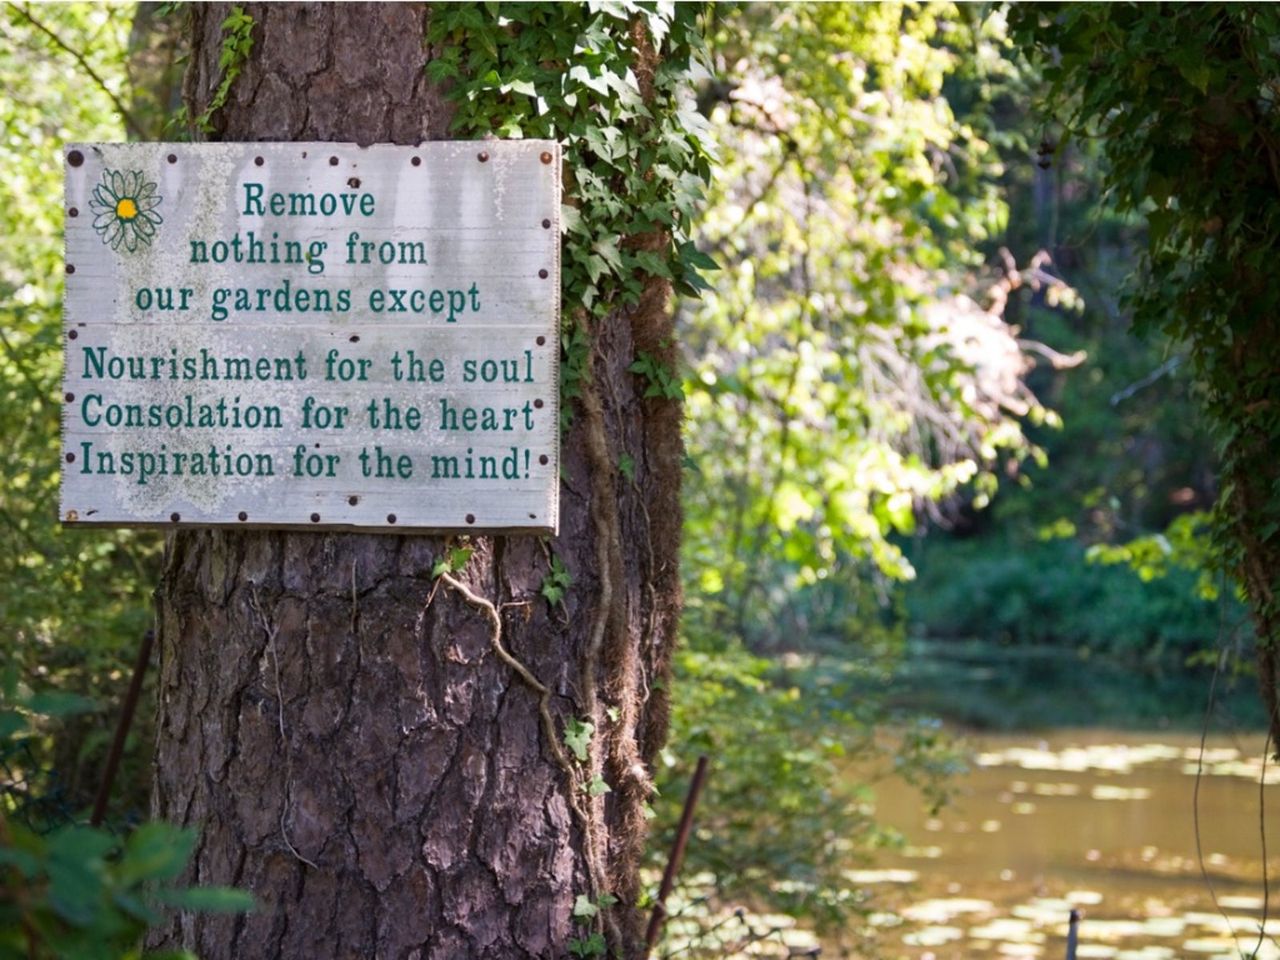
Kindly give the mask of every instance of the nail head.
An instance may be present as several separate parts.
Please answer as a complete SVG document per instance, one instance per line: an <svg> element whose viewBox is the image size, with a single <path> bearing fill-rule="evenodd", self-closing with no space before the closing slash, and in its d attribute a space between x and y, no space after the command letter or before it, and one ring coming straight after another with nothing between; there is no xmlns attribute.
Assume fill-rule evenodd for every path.
<svg viewBox="0 0 1280 960"><path fill-rule="evenodd" d="M542 465L547 465L549 462L549 457L544 454L539 456L539 463Z"/></svg>
<svg viewBox="0 0 1280 960"><path fill-rule="evenodd" d="M74 207L70 207L68 211L68 215L73 218L78 216L78 208Z"/></svg>
<svg viewBox="0 0 1280 960"><path fill-rule="evenodd" d="M170 521L176 523L180 521L180 513L175 512L170 515Z"/></svg>
<svg viewBox="0 0 1280 960"><path fill-rule="evenodd" d="M65 458L66 462L71 463L75 461L75 453L66 453Z"/></svg>
<svg viewBox="0 0 1280 960"><path fill-rule="evenodd" d="M177 159L176 154L170 153L167 157L167 162L171 164L176 163Z"/></svg>
<svg viewBox="0 0 1280 960"><path fill-rule="evenodd" d="M480 163L486 163L489 159L489 155L486 151L482 151L476 156Z"/></svg>
<svg viewBox="0 0 1280 960"><path fill-rule="evenodd" d="M328 163L332 166L337 166L339 163L339 158L336 156L331 156Z"/></svg>
<svg viewBox="0 0 1280 960"><path fill-rule="evenodd" d="M76 270L75 266L72 264L66 264L66 273L69 275L74 274Z"/></svg>
<svg viewBox="0 0 1280 960"><path fill-rule="evenodd" d="M467 514L465 518L467 524L475 524L475 516L472 514Z"/></svg>
<svg viewBox="0 0 1280 960"><path fill-rule="evenodd" d="M264 158L261 156L256 156L254 162L256 166L263 166L264 162Z"/></svg>
<svg viewBox="0 0 1280 960"><path fill-rule="evenodd" d="M77 150L71 150L67 156L67 160L70 165L74 167L78 167L82 165L84 158L82 153Z"/></svg>
<svg viewBox="0 0 1280 960"><path fill-rule="evenodd" d="M540 156L541 162L544 164L550 164L552 161L552 154L549 152L543 151Z"/></svg>
<svg viewBox="0 0 1280 960"><path fill-rule="evenodd" d="M248 515L246 511L241 511L238 515L238 519L242 522L247 521Z"/></svg>
<svg viewBox="0 0 1280 960"><path fill-rule="evenodd" d="M396 514L389 514L387 517L387 522L390 524L396 524Z"/></svg>
<svg viewBox="0 0 1280 960"><path fill-rule="evenodd" d="M319 522L321 518L319 513L311 513L310 518L311 522L315 523Z"/></svg>
<svg viewBox="0 0 1280 960"><path fill-rule="evenodd" d="M545 268L539 270L538 276L543 279L549 278L549 272Z"/></svg>

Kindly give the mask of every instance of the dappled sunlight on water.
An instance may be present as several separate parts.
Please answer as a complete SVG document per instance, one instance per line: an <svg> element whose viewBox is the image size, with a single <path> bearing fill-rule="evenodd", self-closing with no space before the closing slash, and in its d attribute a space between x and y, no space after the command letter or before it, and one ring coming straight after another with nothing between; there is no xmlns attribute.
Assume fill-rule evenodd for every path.
<svg viewBox="0 0 1280 960"><path fill-rule="evenodd" d="M1078 957L1130 960L1256 956L1261 960L1280 960L1280 896L1272 894L1265 934L1261 929L1265 911L1259 801L1265 795L1271 887L1280 889L1280 767L1263 763L1261 738L1211 738L1202 756L1197 736L1172 734L1142 735L1091 730L1047 735L997 735L980 737L972 771L960 780L956 801L934 816L923 810L909 787L891 782L876 785L879 818L904 833L906 847L878 863L878 871L851 871L850 882L875 890L883 910L870 918L885 956L940 960L974 957L1064 958L1070 911L1081 911ZM1203 863L1197 855L1193 802L1198 769L1200 834Z"/></svg>

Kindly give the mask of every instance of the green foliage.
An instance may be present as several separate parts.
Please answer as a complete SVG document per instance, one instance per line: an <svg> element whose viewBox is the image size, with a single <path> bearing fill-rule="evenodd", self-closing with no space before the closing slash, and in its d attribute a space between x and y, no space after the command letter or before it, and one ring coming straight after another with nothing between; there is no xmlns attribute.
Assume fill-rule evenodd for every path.
<svg viewBox="0 0 1280 960"><path fill-rule="evenodd" d="M954 509L949 516L958 542L949 544L947 531L930 531L910 554L921 583L909 591L911 612L922 632L954 644L961 638L1017 644L1008 672L1037 644L1068 646L1088 654L1112 654L1129 670L1137 659L1178 671L1181 658L1217 639L1216 613L1202 600L1214 594L1217 566L1198 515L1214 499L1217 461L1182 344L1155 330L1139 341L1117 293L1146 240L1140 215L1107 204L1108 162L1098 139L1079 138L1056 144L1056 128L1043 131L1030 99L1039 72L1024 62L994 89L963 76L952 90L957 99L991 100L991 123L983 128L1001 153L1003 191L1011 210L1006 229L993 239L1024 263L1043 249L1054 258L1045 267L1061 273L1081 297L1070 306L1048 292L1015 291L1005 315L1029 336L1084 361L1069 370L1043 364L1027 376L1031 388L1063 412L1063 425L1052 431L1031 426L1027 433L1048 458L1006 469L994 515ZM1139 580L1122 572L1084 569L1081 556L1093 562L1131 562ZM1151 582L1170 568L1179 571L1168 583ZM1075 541L1047 546L1050 538ZM939 674L940 687L953 682Z"/></svg>
<svg viewBox="0 0 1280 960"><path fill-rule="evenodd" d="M664 750L660 784L664 797L683 797L696 755L706 753L715 760L697 816L697 839L688 848L685 873L713 875L718 902L756 904L802 917L832 932L848 925L849 914L869 909L869 892L851 885L844 873L895 838L878 827L870 812L870 792L858 779L886 765L924 785L938 798L939 776L955 769L955 759L934 729L929 735L905 719L887 717L873 692L891 661L883 659L851 660L842 656L791 658L786 664L749 654L736 642L693 637L690 647L677 654L675 668L681 696L674 701L671 746ZM678 804L666 803L657 848L666 850L674 830Z"/></svg>
<svg viewBox="0 0 1280 960"><path fill-rule="evenodd" d="M588 761L591 738L594 734L595 728L594 724L588 721L582 721L574 717L570 717L565 720L564 741L578 761L584 763Z"/></svg>
<svg viewBox="0 0 1280 960"><path fill-rule="evenodd" d="M122 842L107 830L67 825L42 836L21 825L6 823L0 810L0 887L7 893L0 901L0 958L66 958L70 960L102 960L161 955L141 953L138 946L147 927L158 922L165 907L207 912L241 912L253 908L253 899L241 891L225 888L179 888L171 885L188 860L196 842L196 833L156 822L137 828Z"/></svg>
<svg viewBox="0 0 1280 960"><path fill-rule="evenodd" d="M574 339L574 327L588 317L601 319L612 310L637 303L647 275L669 278L679 292L693 293L707 286L699 275L709 264L690 241L691 224L711 167L705 124L687 100L686 78L705 58L699 26L702 4L487 4L440 5L433 10L428 37L437 51L427 70L433 81L449 81L456 112L454 130L461 135L552 139L562 143L568 201L563 210L562 301L566 327L562 379L562 413L568 418L587 355L587 343Z"/></svg>
<svg viewBox="0 0 1280 960"><path fill-rule="evenodd" d="M570 938L567 945L571 955L579 958L605 956L607 953L607 943L602 933L594 932L585 938Z"/></svg>
<svg viewBox="0 0 1280 960"><path fill-rule="evenodd" d="M253 44L252 31L256 21L239 6L233 6L231 12L220 26L223 36L219 57L220 81L204 111L196 118L188 119L186 105L180 107L172 122L179 127L189 125L202 134L214 133L213 117L226 103L232 86L238 77L252 50Z"/></svg>
<svg viewBox="0 0 1280 960"><path fill-rule="evenodd" d="M443 557L433 565L432 577L437 578L444 574L454 574L463 570L474 552L474 548L467 546L449 548Z"/></svg>
<svg viewBox="0 0 1280 960"><path fill-rule="evenodd" d="M1275 376L1274 349L1280 300L1273 272L1280 250L1280 125L1275 78L1280 71L1280 14L1269 6L1191 5L1171 8L1132 4L1015 6L1011 17L1020 40L1044 58L1045 109L1070 137L1097 139L1108 161L1106 182L1117 209L1146 220L1147 242L1128 299L1139 328L1164 334L1184 344L1221 449L1223 481L1216 511L1216 543L1226 567L1244 581L1265 648L1274 648L1280 617L1280 499L1275 449L1280 438L1280 379Z"/></svg>
<svg viewBox="0 0 1280 960"><path fill-rule="evenodd" d="M1022 382L1028 361L996 306L984 308L978 246L1003 225L1004 212L997 193L998 159L987 142L952 110L943 85L964 63L959 52L999 62L999 39L947 4L907 5L749 5L724 18L712 39L718 76L701 97L723 155L698 240L722 266L715 289L680 317L689 355L697 359L685 384L691 427L688 444L697 469L687 483L686 561L701 577L689 592L710 596L725 612L719 621L740 634L773 629L773 592L800 593L833 578L913 576L894 535L909 534L928 507L970 489L978 501L990 497L1000 462L1035 454L1019 418L1050 419Z"/></svg>
<svg viewBox="0 0 1280 960"><path fill-rule="evenodd" d="M125 62L130 27L129 8L106 5L60 4L35 7L31 13L66 46L80 53L102 84L87 76L77 60L11 4L1 11L6 41L0 48L0 120L7 134L0 143L0 191L7 199L0 220L7 243L0 264L0 431L7 446L0 473L0 621L7 660L30 685L46 692L88 696L106 705L124 688L134 648L151 620L149 595L159 574L160 537L147 531L83 531L57 523L60 450L61 303L63 290L62 169L58 152L67 141L122 140L124 129L117 105L127 98ZM40 737L31 746L78 803L86 802L105 750L106 726L100 717L86 712L68 720L57 740ZM119 781L134 788L121 799L126 807L144 805L149 780L147 768L132 751ZM139 742L148 740L145 722L136 732Z"/></svg>
<svg viewBox="0 0 1280 960"><path fill-rule="evenodd" d="M644 394L645 398L660 397L679 401L684 395L683 387L679 378L671 369L649 353L640 352L635 360L628 368L629 372L642 376L647 384Z"/></svg>
<svg viewBox="0 0 1280 960"><path fill-rule="evenodd" d="M196 832L161 823L142 824L122 840L111 831L64 822L37 830L29 808L41 799L5 791L0 803L0 958L56 960L117 960L143 957L139 945L147 927L158 922L164 908L211 912L241 912L253 908L253 899L242 891L222 887L183 888L172 883L186 865L197 840ZM11 674L0 691L0 761L7 770L32 754L17 750L36 734L36 725L83 709L84 703L66 695L23 694Z"/></svg>
<svg viewBox="0 0 1280 960"><path fill-rule="evenodd" d="M1053 645L1074 651L1080 649L1177 669L1188 656L1217 642L1222 610L1199 592L1197 573L1170 565L1158 579L1145 578L1125 567L1086 563L1086 547L1071 538L1029 543L993 536L965 541L922 542L921 578L908 589L908 611L915 629L931 637L958 640L977 638L1022 646ZM1126 552L1126 547L1094 547L1094 556Z"/></svg>
<svg viewBox="0 0 1280 960"><path fill-rule="evenodd" d="M573 582L573 578L558 555L552 554L550 564L550 568L541 585L540 594L547 600L549 605L553 607L564 602L563 598Z"/></svg>
<svg viewBox="0 0 1280 960"><path fill-rule="evenodd" d="M618 903L618 899L610 894L603 892L595 902L585 894L577 894L571 914L575 923L584 927L593 924L602 909L606 909ZM569 939L567 945L570 954L575 957L589 957L604 956L608 954L607 943L602 933L595 931L584 937Z"/></svg>
<svg viewBox="0 0 1280 960"><path fill-rule="evenodd" d="M1196 591L1203 600L1217 600L1219 589L1212 575L1218 563L1208 536L1209 516L1201 511L1178 516L1163 532L1136 538L1120 545L1097 544L1089 548L1086 556L1089 561L1107 564L1127 564L1145 582L1168 576L1173 569L1189 570L1197 574Z"/></svg>
<svg viewBox="0 0 1280 960"><path fill-rule="evenodd" d="M597 916L599 912L598 908L586 894L579 894L576 898L572 912L572 916L577 920L590 920Z"/></svg>
<svg viewBox="0 0 1280 960"><path fill-rule="evenodd" d="M937 726L889 713L882 692L900 656L902 633L887 583L913 573L900 541L934 505L965 491L980 501L995 491L997 466L1037 454L1020 421L1052 421L1022 380L1029 364L997 304L1015 281L1046 288L1045 278L1016 273L982 306L981 246L1005 225L997 188L999 161L974 124L956 115L945 87L958 74L985 76L983 63L1000 65L1000 40L947 4L817 5L747 5L727 12L710 39L718 75L699 95L723 157L697 241L721 266L715 289L681 310L682 338L693 363L684 385L690 419L685 550L687 648L677 655L672 737L660 783L664 796L681 796L693 756L705 752L716 759L685 870L713 878L716 903L743 902L803 917L829 931L849 929L849 914L870 909L868 892L851 885L845 871L891 840L870 816L869 790L851 783L851 769L866 773L879 763L920 784L930 805L939 801L956 762ZM658 807L669 833L677 805ZM786 651L776 660L747 650Z"/></svg>

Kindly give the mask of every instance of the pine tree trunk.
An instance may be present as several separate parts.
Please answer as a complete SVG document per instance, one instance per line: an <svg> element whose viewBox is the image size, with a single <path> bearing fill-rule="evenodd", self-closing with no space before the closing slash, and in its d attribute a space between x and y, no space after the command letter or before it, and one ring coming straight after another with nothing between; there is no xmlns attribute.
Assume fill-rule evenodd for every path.
<svg viewBox="0 0 1280 960"><path fill-rule="evenodd" d="M668 352L667 286L654 280L636 310L616 314L593 335L592 375L562 443L561 535L549 544L535 537L471 538L475 553L455 584L431 577L446 541L424 537L320 533L191 531L171 535L157 600L161 661L154 814L203 829L188 880L248 888L260 903L249 916L181 915L156 935L153 946L191 948L203 958L481 959L565 956L569 939L591 933L570 916L576 895L611 892L623 902L597 921L619 953L634 957L642 926L634 905L651 760L666 734L665 684L678 611L680 408L672 400L646 399L627 367L638 350ZM412 4L248 4L255 21L253 51L216 122L224 140L334 140L410 143L447 136L449 106L425 76L427 8ZM193 5L193 51L186 93L197 115L219 82L220 27L229 5ZM563 605L552 608L539 594L553 550L575 578ZM580 764L560 742L569 717L594 723L590 760ZM501 625L501 643L530 673L526 679L495 649L495 612ZM613 791L594 799L583 788L598 773ZM635 460L634 481L617 470L623 452Z"/></svg>

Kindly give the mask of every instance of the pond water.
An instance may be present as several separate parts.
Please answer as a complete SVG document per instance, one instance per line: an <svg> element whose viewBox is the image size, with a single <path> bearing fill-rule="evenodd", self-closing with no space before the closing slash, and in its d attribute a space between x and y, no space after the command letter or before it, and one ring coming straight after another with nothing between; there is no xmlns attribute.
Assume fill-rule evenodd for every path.
<svg viewBox="0 0 1280 960"><path fill-rule="evenodd" d="M1280 959L1280 766L1263 763L1262 736L1210 737L1202 754L1198 734L1090 729L1044 734L982 734L969 740L974 752L971 772L957 779L955 801L934 817L922 809L917 793L894 780L876 785L878 817L906 837L903 850L877 858L876 870L857 872L851 879L874 888L885 911L872 917L885 956L938 960L980 957L1065 958L1068 916L1073 907L1081 911L1078 957L1124 960L1236 957ZM1266 819L1271 914L1262 933L1265 897L1261 819ZM1198 856L1193 802L1198 771L1199 848Z"/></svg>

